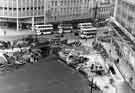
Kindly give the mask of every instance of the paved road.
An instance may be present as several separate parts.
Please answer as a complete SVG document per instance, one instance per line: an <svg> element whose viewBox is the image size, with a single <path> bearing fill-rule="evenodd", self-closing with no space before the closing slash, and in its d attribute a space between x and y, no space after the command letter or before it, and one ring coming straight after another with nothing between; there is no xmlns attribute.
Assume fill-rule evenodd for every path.
<svg viewBox="0 0 135 93"><path fill-rule="evenodd" d="M128 82L124 82L120 83L115 86L117 86L116 90L117 88L117 93L135 93L135 91L132 90L127 83Z"/></svg>
<svg viewBox="0 0 135 93"><path fill-rule="evenodd" d="M50 57L46 59L42 59L40 63L36 63L32 65L30 64L28 64L13 72L8 72L4 74L0 74L0 93L90 93L89 89L87 85L87 80L82 76L76 72L67 67L66 65L59 62L58 63L55 57Z"/></svg>

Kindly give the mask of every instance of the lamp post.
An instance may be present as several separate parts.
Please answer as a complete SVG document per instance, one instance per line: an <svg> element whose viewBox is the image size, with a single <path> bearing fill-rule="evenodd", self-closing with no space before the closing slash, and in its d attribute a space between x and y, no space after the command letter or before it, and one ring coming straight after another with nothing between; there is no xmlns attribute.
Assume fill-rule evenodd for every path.
<svg viewBox="0 0 135 93"><path fill-rule="evenodd" d="M16 26L16 31L19 31L19 24L18 13L19 13L18 10L19 12L18 5L18 0L16 0L17 5L16 3L17 7L16 5L17 8L16 9L17 16L17 20L15 21L17 21Z"/></svg>
<svg viewBox="0 0 135 93"><path fill-rule="evenodd" d="M115 0L114 11L113 17L115 18L116 16L117 8L118 4L118 0Z"/></svg>
<svg viewBox="0 0 135 93"><path fill-rule="evenodd" d="M46 0L44 0L44 11L43 9L44 13L43 12L44 15L44 25L46 23L47 13L48 1Z"/></svg>
<svg viewBox="0 0 135 93"><path fill-rule="evenodd" d="M91 86L91 93L93 93L93 78L92 78L90 86Z"/></svg>
<svg viewBox="0 0 135 93"><path fill-rule="evenodd" d="M33 21L35 21L34 16L35 18L34 14L35 10L34 5L35 7L34 2L34 0L33 1L32 5L33 3L33 8L32 15L33 13L32 20L32 31L34 31L34 26L35 22Z"/></svg>
<svg viewBox="0 0 135 93"><path fill-rule="evenodd" d="M98 7L98 2L99 1L95 0L95 4L94 13L94 25L95 25L97 21L97 17Z"/></svg>

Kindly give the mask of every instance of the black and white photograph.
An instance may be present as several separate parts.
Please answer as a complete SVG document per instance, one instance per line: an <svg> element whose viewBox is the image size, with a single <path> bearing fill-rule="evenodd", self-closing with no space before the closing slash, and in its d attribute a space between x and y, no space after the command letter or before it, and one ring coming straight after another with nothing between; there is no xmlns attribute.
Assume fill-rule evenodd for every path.
<svg viewBox="0 0 135 93"><path fill-rule="evenodd" d="M135 0L0 0L0 93L135 93Z"/></svg>

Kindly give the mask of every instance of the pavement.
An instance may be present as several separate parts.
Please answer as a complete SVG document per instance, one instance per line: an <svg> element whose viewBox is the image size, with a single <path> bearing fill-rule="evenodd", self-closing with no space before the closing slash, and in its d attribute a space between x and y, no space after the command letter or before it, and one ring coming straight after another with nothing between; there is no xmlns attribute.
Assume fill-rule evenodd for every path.
<svg viewBox="0 0 135 93"><path fill-rule="evenodd" d="M88 81L80 74L79 73L72 70L68 67L62 63L58 62L56 57L54 56L50 56L50 57L42 59L41 59L39 63L31 64L27 64L24 66L14 71L0 74L0 93L90 93L90 89L88 86ZM95 93L100 93L98 92L92 92Z"/></svg>
<svg viewBox="0 0 135 93"><path fill-rule="evenodd" d="M29 35L35 35L36 33L29 30L25 30L17 31L14 29L0 29L0 40L9 41L10 41L22 38ZM5 35L4 33L5 30Z"/></svg>
<svg viewBox="0 0 135 93"><path fill-rule="evenodd" d="M130 88L130 91L133 89L135 89L135 74L134 72L126 61L126 60L123 59L120 60L120 62L117 64L116 65L119 71L119 70L123 78L127 82L127 86ZM115 52L112 51L111 53L109 53L110 54L110 56L112 59L117 59L118 57ZM107 46L107 45L105 45L106 48L105 48L106 50L110 50L110 48L111 48L111 50L113 49L111 48L112 46ZM132 83L130 82L130 78L133 77L133 80ZM131 93L134 93L135 92L135 90L134 90L134 92L131 92ZM130 93L130 92L127 92L127 93ZM124 84L125 85L126 83ZM126 92L125 93L126 93Z"/></svg>
<svg viewBox="0 0 135 93"><path fill-rule="evenodd" d="M118 67L121 72L125 78L126 81L129 82L129 86L131 86L135 91L135 73L131 67L129 66L129 62L128 64L126 57L124 61L124 59L120 60L122 61L118 63L120 64L117 64ZM134 42L135 38L133 37L131 33L130 33L125 29L115 20L112 21L116 24L112 24L115 30L116 30L120 37L121 38L126 41L123 43L129 42L127 44L129 48L130 46L133 50L134 51L135 51L135 47L134 49L135 43ZM130 80L131 76L133 80L131 82Z"/></svg>
<svg viewBox="0 0 135 93"><path fill-rule="evenodd" d="M133 71L132 70L128 63L125 62L127 61L121 60L120 60L119 64L116 65L119 67L119 68L121 72L125 78L126 81L129 82L129 86L131 86L134 90L135 93L135 72ZM132 76L133 80L131 83L130 79Z"/></svg>

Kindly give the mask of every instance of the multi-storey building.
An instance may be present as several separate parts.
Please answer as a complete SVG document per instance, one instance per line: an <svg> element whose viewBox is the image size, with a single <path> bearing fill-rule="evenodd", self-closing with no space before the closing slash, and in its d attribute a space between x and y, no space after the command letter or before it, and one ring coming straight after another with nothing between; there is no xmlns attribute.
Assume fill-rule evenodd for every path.
<svg viewBox="0 0 135 93"><path fill-rule="evenodd" d="M44 6L45 0L0 0L0 21L1 25L3 22L4 24L7 23L9 23L6 25L10 26L14 26L17 22L17 25L18 23L17 28L24 26L22 27L27 27L24 25L28 24L26 25L30 25L34 22L32 22L33 21L32 19L34 16L34 21L36 23L43 23L43 20L42 22L44 15Z"/></svg>
<svg viewBox="0 0 135 93"><path fill-rule="evenodd" d="M67 21L71 21L79 19L84 19L93 18L94 14L94 8L96 4L95 5L95 0L48 0L46 15L47 19L46 21L49 22L58 22Z"/></svg>
<svg viewBox="0 0 135 93"><path fill-rule="evenodd" d="M122 61L122 65L123 64L127 65L124 67L129 66L129 69L127 70L120 69L122 70L120 70L122 73L124 77L129 84L134 90L135 88L135 74L131 74L130 76L130 73L135 72L135 52L134 48L135 38L135 0L116 0L116 4L114 14L114 20L113 20L118 28L118 32L126 33L124 34L130 39L124 40L126 41L122 43L121 48L121 49L123 52L124 58L123 56L124 61ZM123 37L125 38L124 35Z"/></svg>
<svg viewBox="0 0 135 93"><path fill-rule="evenodd" d="M96 8L94 8L98 10L95 10L96 14L96 18L99 19L105 19L111 17L109 16L113 16L114 3L112 1L114 0L97 0L96 3Z"/></svg>
<svg viewBox="0 0 135 93"><path fill-rule="evenodd" d="M117 6L116 16L115 16L117 21L130 33L134 36L135 36L135 0L119 0L117 1L117 5L116 8Z"/></svg>
<svg viewBox="0 0 135 93"><path fill-rule="evenodd" d="M60 23L65 21L69 21L70 22L75 20L76 21L84 20L85 18L88 22L91 19L97 18L101 18L100 19L109 17L112 13L111 10L111 6L112 8L110 1L112 0L0 0L0 24L5 24L11 27L14 26L18 27L17 28L18 31L20 27L21 28L27 28L32 26L30 25L34 26L34 24L49 23Z"/></svg>
<svg viewBox="0 0 135 93"><path fill-rule="evenodd" d="M100 19L104 19L109 17L112 16L113 12L112 13L113 9L113 3L111 1L113 0L48 0L47 15L47 20L45 21L50 22L59 21L59 22L63 21L67 21L85 19L93 19L95 18Z"/></svg>

